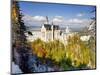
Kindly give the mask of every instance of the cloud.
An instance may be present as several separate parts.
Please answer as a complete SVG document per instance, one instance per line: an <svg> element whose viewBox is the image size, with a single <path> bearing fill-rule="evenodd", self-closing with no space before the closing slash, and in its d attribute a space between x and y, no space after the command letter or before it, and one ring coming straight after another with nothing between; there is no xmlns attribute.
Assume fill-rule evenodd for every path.
<svg viewBox="0 0 100 75"><path fill-rule="evenodd" d="M82 25L90 23L91 20L87 19L83 19L73 18L72 19L68 19L64 22L68 24L74 24L72 25L77 24L82 24Z"/></svg>
<svg viewBox="0 0 100 75"><path fill-rule="evenodd" d="M53 21L53 24L62 26L66 26L67 25L71 27L84 27L89 25L91 21L92 20L86 19L81 19L77 18L65 19L61 16L56 16L53 18L49 18L50 25ZM33 16L25 15L23 18L24 22L26 26L38 26L36 25L41 26L41 24L45 23L46 21L46 17L42 16Z"/></svg>
<svg viewBox="0 0 100 75"><path fill-rule="evenodd" d="M78 16L76 17L81 17L85 14L82 13L80 13L76 15Z"/></svg>
<svg viewBox="0 0 100 75"><path fill-rule="evenodd" d="M82 23L84 21L76 18L73 19L69 19L68 22L71 23Z"/></svg>
<svg viewBox="0 0 100 75"><path fill-rule="evenodd" d="M59 23L63 21L63 20L56 18L55 19L54 17L53 22L58 22Z"/></svg>
<svg viewBox="0 0 100 75"><path fill-rule="evenodd" d="M22 18L22 19L24 22L26 26L30 26L34 24L33 19L34 18L28 15L24 15Z"/></svg>
<svg viewBox="0 0 100 75"><path fill-rule="evenodd" d="M41 22L45 22L46 21L46 17L42 16L34 16L33 19L34 21Z"/></svg>
<svg viewBox="0 0 100 75"><path fill-rule="evenodd" d="M46 22L46 18L43 16L32 16L26 15L21 19L23 19L26 26L38 25L42 24Z"/></svg>
<svg viewBox="0 0 100 75"><path fill-rule="evenodd" d="M64 18L61 16L55 16L55 18L62 19Z"/></svg>
<svg viewBox="0 0 100 75"><path fill-rule="evenodd" d="M40 25L44 23L46 23L47 19L46 21L46 17L42 16L34 16L26 15L22 18L24 21L26 26L36 25ZM63 18L62 16L55 16L52 20L52 17L49 21L51 24L53 21L53 24L57 24L58 25L62 23L64 19Z"/></svg>
<svg viewBox="0 0 100 75"><path fill-rule="evenodd" d="M64 20L62 16L55 16L52 20L53 24L61 24Z"/></svg>
<svg viewBox="0 0 100 75"><path fill-rule="evenodd" d="M27 21L33 21L33 18L31 16L27 15L26 14L23 18L22 16L22 20Z"/></svg>
<svg viewBox="0 0 100 75"><path fill-rule="evenodd" d="M74 25L81 26L85 26L90 25L88 24L92 21L91 20L84 18L85 19L73 18L69 19L65 19L61 16L55 16L52 21L53 21L54 24L63 25L67 25L76 26ZM82 14L78 15L81 16L82 16Z"/></svg>

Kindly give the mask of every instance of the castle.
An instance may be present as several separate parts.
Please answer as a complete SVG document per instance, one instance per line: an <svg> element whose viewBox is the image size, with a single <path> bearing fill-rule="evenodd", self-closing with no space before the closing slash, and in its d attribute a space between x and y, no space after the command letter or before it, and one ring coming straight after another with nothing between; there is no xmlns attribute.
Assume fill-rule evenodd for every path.
<svg viewBox="0 0 100 75"><path fill-rule="evenodd" d="M34 28L30 30L32 34L33 35L28 35L26 32L27 40L31 42L39 38L40 39L46 42L53 41L54 40L58 40L64 43L66 42L64 41L67 41L68 36L72 34L71 31L68 26L66 28L62 29L61 29L59 25L54 25L53 23L51 24L48 23L48 21L47 19L47 23L42 24L41 27L41 28L36 29Z"/></svg>
<svg viewBox="0 0 100 75"><path fill-rule="evenodd" d="M62 29L58 26L60 25L45 24L44 23L41 27L41 28L36 29L34 28L30 30L32 34L33 35L30 35L26 34L27 38L27 40L31 42L39 38L40 39L46 42L53 41L54 40L58 40L64 43L66 41L67 41L68 36L72 34L71 31L68 26L66 28Z"/></svg>

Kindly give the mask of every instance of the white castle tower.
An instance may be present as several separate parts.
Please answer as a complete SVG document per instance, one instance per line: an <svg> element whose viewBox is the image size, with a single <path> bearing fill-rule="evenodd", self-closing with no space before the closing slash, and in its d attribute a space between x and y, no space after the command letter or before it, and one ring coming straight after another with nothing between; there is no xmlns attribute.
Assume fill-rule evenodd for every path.
<svg viewBox="0 0 100 75"><path fill-rule="evenodd" d="M70 33L71 30L70 30L68 26L66 26L66 31L65 29L66 33Z"/></svg>

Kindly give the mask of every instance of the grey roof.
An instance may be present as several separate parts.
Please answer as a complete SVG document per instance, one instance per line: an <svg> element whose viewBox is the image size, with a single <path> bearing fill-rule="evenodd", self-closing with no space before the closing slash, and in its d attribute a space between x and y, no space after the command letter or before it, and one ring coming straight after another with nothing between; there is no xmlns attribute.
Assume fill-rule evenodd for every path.
<svg viewBox="0 0 100 75"><path fill-rule="evenodd" d="M47 30L51 30L51 25L49 24L44 24L44 26L46 29Z"/></svg>
<svg viewBox="0 0 100 75"><path fill-rule="evenodd" d="M59 26L58 25L54 25L54 30L59 30Z"/></svg>
<svg viewBox="0 0 100 75"><path fill-rule="evenodd" d="M51 26L52 26L51 24L44 24L44 26L46 29L47 30L51 30ZM54 31L55 30L59 30L59 26L57 25L53 25L53 26Z"/></svg>

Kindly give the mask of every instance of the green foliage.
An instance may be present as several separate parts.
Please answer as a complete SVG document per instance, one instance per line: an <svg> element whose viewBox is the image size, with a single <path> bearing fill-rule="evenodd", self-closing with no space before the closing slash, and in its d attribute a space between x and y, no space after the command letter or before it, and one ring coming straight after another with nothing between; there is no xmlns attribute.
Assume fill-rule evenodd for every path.
<svg viewBox="0 0 100 75"><path fill-rule="evenodd" d="M77 34L76 34L71 37L69 37L68 42L68 43L69 44L65 45L58 40L56 40L48 42L43 42L42 40L38 39L33 42L32 43L31 45L33 49L33 53L34 53L39 57L49 59L54 60L54 62L59 63L59 66L65 70L70 70L76 68L83 68L81 67L86 68L90 67L87 65L91 64L90 66L91 68L94 64L95 66L95 51L94 53L88 45L88 41L86 42L84 42L80 40L80 36Z"/></svg>
<svg viewBox="0 0 100 75"><path fill-rule="evenodd" d="M33 53L37 55L39 57L45 57L46 53L46 51L44 47L44 42L39 39L38 39L34 41L31 46L32 46L33 50Z"/></svg>
<svg viewBox="0 0 100 75"><path fill-rule="evenodd" d="M63 68L63 70L73 70L71 69L75 67L72 66L72 62L70 58L65 59L67 60L63 59L60 63L61 68Z"/></svg>
<svg viewBox="0 0 100 75"><path fill-rule="evenodd" d="M90 59L90 50L86 44L79 39L81 38L77 35L72 36L74 37L69 38L68 42L69 40L67 47L67 53L66 53L68 58L70 58L71 59L73 63L71 63L75 66L80 66L78 65L85 63L83 64L88 64Z"/></svg>
<svg viewBox="0 0 100 75"><path fill-rule="evenodd" d="M63 59L65 54L64 49L64 45L60 42L57 40L56 40L52 42L47 42L47 43L42 41L39 39L35 40L32 44L32 48L35 50L33 52L39 56L39 54L41 58L42 56L43 55L41 54L46 53L45 56L45 58L50 58L58 62Z"/></svg>

